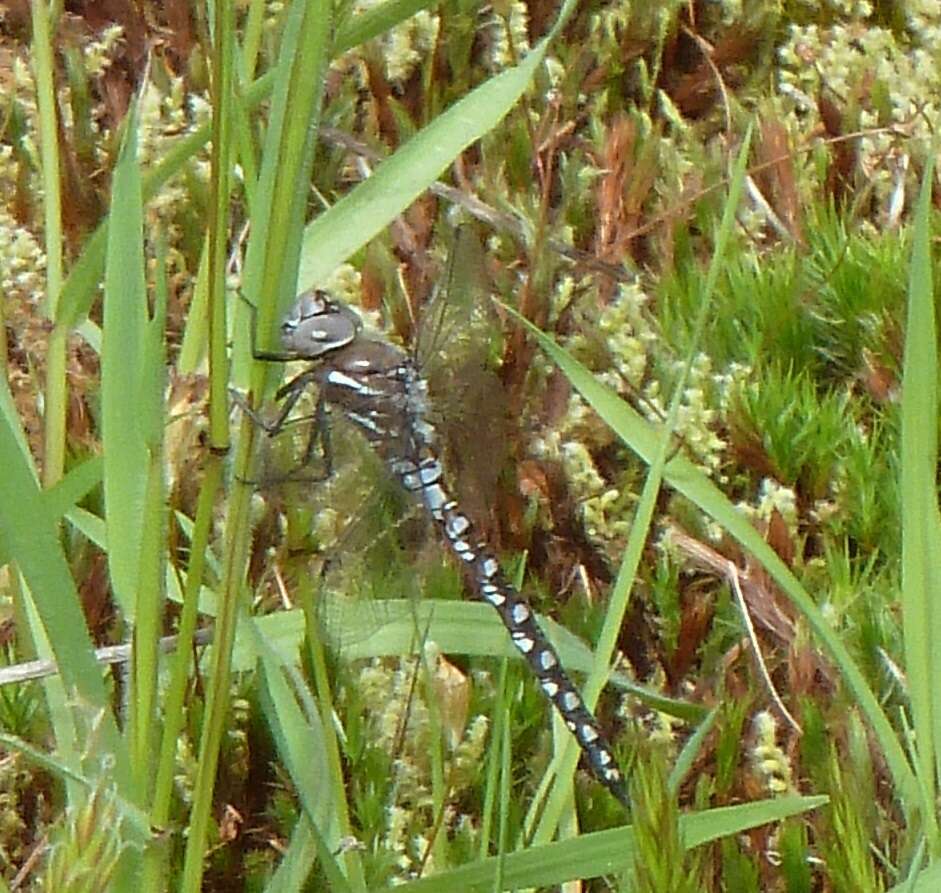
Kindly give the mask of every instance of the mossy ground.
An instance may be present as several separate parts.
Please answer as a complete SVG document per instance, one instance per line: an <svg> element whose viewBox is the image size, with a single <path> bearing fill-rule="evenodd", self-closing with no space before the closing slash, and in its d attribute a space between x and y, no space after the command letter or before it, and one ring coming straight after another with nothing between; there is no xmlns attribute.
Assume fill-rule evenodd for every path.
<svg viewBox="0 0 941 893"><path fill-rule="evenodd" d="M939 93L941 17L927 3L584 3L557 37L520 103L441 177L457 193L426 193L334 276L332 286L408 341L416 314L444 275L457 226L469 224L481 246L480 285L540 326L647 419L661 425L687 357L694 357L680 396L673 448L693 461L751 520L824 612L903 736L908 703L898 602L901 583L900 391L914 198L931 149ZM662 693L719 711L682 783L671 787L666 776L694 728L611 687L598 712L635 776L636 890L881 890L904 879L921 839L839 672L771 578L690 501L664 488L620 641L626 674ZM351 825L370 885L475 860L494 837L486 784L495 691L512 703L512 793L505 821L512 841L552 753L545 706L529 680L500 681L494 660L432 657L422 675L410 659L350 663L330 662ZM463 455L488 533L509 561L524 555L527 590L540 611L593 642L647 470L506 317L493 327L480 387L494 378L500 437ZM54 32L54 96L60 121L61 261L72 270L104 217L128 103L140 91L139 165L145 177L211 116L209 26L185 4L113 4L108 21L93 10L59 15ZM377 162L341 134L388 156L470 90L522 59L555 21L555 4L451 2L427 11L335 57L330 65L306 217L336 203ZM30 13L11 5L0 22L0 69L8 86L0 143L0 263L7 380L19 423L38 462L56 455L42 422L51 330L43 313L50 263ZM194 148L146 206L146 233L167 239L166 502L179 520L196 516L203 454L206 365L191 316L212 196L208 152ZM215 789L206 862L206 889L264 889L298 825L300 805L255 671L237 675ZM121 846L89 837L87 809L112 815L104 791L61 819L62 797L42 768L0 777L0 856L8 883L21 868L51 889L106 889ZM285 494L256 501L248 580L258 615L281 609L333 533L324 515L312 535L310 502ZM393 492L382 501L380 549L323 578L394 597L411 588L459 598L458 576L422 549ZM796 791L830 796L821 809L684 853L677 810L713 808ZM62 472L98 453L102 415L98 347L85 329L71 335L65 357L68 395ZM105 551L69 524L61 539L96 645L124 640L128 628L109 587ZM250 227L267 106L246 109L230 222L233 295L240 287L240 238ZM745 192L705 330L693 328L736 153L750 123L754 128ZM245 82L277 61L285 26L284 4L251 4L238 11ZM201 683L194 678L180 737L170 827L186 829L203 713ZM3 688L3 727L42 749L51 745L40 688ZM623 818L603 790L581 775L576 786L583 833L611 826ZM726 561L744 575L744 597L770 684L798 726L784 722L746 637ZM164 531L170 564L187 566L190 528L176 520ZM9 565L0 578L13 624L21 593ZM332 497L353 490L333 480L321 501L344 516L358 511ZM184 836L169 834L168 876L180 874ZM27 859L48 833L61 842L46 861ZM106 855L95 865L67 855L95 845ZM97 488L80 503L94 517L104 510ZM10 662L32 654L20 626ZM314 675L316 658L304 650L298 671ZM490 423L481 409L464 444ZM126 680L109 676L117 710ZM305 889L324 889L329 881L315 871Z"/></svg>

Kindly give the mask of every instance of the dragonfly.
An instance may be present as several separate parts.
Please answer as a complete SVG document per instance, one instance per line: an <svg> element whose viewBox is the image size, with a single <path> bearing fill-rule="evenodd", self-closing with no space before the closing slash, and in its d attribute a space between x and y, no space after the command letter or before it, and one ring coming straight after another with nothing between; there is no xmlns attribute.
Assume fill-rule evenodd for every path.
<svg viewBox="0 0 941 893"><path fill-rule="evenodd" d="M416 356L387 340L364 333L362 318L353 308L319 288L301 293L280 324L280 351L255 351L256 359L275 361L305 361L308 366L280 387L274 398L282 405L274 422L265 426L270 434L276 434L288 424L299 399L312 388L316 388L315 426L307 452L310 459L315 434L319 432L327 468L330 464L326 422L328 407L340 413L364 438L401 485L426 510L451 553L461 565L473 596L493 607L544 693L577 741L593 774L625 807L630 807L625 782L607 739L564 668L556 650L539 625L530 604L505 575L495 555L448 489L437 430L431 419L429 386Z"/></svg>

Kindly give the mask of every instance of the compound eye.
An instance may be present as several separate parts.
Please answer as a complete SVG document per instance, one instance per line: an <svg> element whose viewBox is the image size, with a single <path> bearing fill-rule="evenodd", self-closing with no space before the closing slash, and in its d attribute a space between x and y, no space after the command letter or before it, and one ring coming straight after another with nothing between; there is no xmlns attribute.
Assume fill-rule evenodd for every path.
<svg viewBox="0 0 941 893"><path fill-rule="evenodd" d="M327 293L321 290L315 290L304 294L298 298L294 306L281 325L282 343L286 350L295 354L300 358L313 360L350 343L358 331L358 318L343 303L331 298Z"/></svg>

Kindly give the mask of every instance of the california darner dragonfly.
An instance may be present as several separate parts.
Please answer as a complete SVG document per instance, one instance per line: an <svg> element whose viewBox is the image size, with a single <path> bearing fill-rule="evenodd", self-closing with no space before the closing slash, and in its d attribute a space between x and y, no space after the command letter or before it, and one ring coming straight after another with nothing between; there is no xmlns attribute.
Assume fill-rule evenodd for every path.
<svg viewBox="0 0 941 893"><path fill-rule="evenodd" d="M495 556L446 488L436 427L430 422L428 384L416 360L409 353L385 340L364 335L360 316L350 307L317 288L302 294L280 323L281 351L255 353L258 359L276 361L309 361L311 365L278 389L275 399L283 404L275 422L265 427L276 435L288 422L298 400L312 387L317 387L316 425L322 439L326 437L327 407L337 409L362 435L400 483L427 510L449 548L460 561L475 597L492 605L545 693L577 740L593 773L622 804L629 805L624 779L597 722L566 673L556 651L539 626L528 602L505 577Z"/></svg>

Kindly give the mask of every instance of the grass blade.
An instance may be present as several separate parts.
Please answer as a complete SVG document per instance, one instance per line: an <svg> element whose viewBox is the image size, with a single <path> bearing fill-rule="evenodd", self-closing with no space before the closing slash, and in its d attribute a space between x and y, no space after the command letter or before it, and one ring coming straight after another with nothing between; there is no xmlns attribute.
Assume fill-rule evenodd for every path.
<svg viewBox="0 0 941 893"><path fill-rule="evenodd" d="M61 173L62 167L59 148L60 130L57 112L52 42L50 9L41 3L32 6L33 54L36 75L37 101L41 124L39 133L42 162L44 222L47 310L50 319L57 322L59 315L59 303L63 280L63 246ZM67 347L64 329L55 327L47 349L46 387L44 411L44 445L43 480L47 487L56 484L63 473L65 464L67 391L66 368Z"/></svg>
<svg viewBox="0 0 941 893"><path fill-rule="evenodd" d="M112 755L118 788L126 797L129 777L129 763L113 717L81 609L78 595L62 550L55 522L51 517L33 474L20 449L17 437L8 425L0 423L0 465L4 470L0 495L0 547L18 566L28 586L60 671L64 690L75 695L88 710L101 717L96 741L60 741L59 748Z"/></svg>
<svg viewBox="0 0 941 893"><path fill-rule="evenodd" d="M329 56L329 13L320 3L308 2L292 8L285 31L280 64L277 69L270 116L252 213L252 230L248 245L242 284L246 294L258 310L258 326L261 339L272 329L276 313L293 298L296 290L299 235L303 228L306 192L297 186L310 181L314 147L313 137L319 124L324 70ZM236 356L235 381L245 383L245 370L237 364L250 356L252 346L245 350L252 328L249 324L249 309L242 301L235 308Z"/></svg>
<svg viewBox="0 0 941 893"><path fill-rule="evenodd" d="M732 233L744 181L750 143L750 130L743 141L730 184L729 194L717 236L713 257L704 287L690 348L679 380L675 386L665 424L662 428L638 504L630 535L611 596L592 671L582 692L589 707L593 708L606 680L650 527L653 521L658 496L684 389L709 311L724 254ZM554 833L562 808L561 792L556 792L545 809L535 840L549 840ZM561 773L566 777L574 771L578 755L574 741L569 741L561 762ZM507 307L518 318L523 319L517 312Z"/></svg>
<svg viewBox="0 0 941 893"><path fill-rule="evenodd" d="M337 821L338 809L324 794L332 789L328 778L324 736L317 711L313 709L305 719L287 684L279 662L255 626L251 624L262 667L262 699L264 710L285 764L296 786L314 837L322 866L334 890L353 890L341 873L333 854L339 851L342 833ZM364 889L361 875L357 889Z"/></svg>
<svg viewBox="0 0 941 893"><path fill-rule="evenodd" d="M550 41L571 13L575 4L569 0L564 5L552 30L520 63L485 82L440 115L376 168L374 173L308 226L304 234L298 284L303 289L322 283L332 271L387 226L436 180L444 169L466 148L496 126L516 103L530 84L534 74L543 61Z"/></svg>
<svg viewBox="0 0 941 893"><path fill-rule="evenodd" d="M902 593L904 650L915 736L915 749L919 779L924 798L922 808L931 851L938 851L938 829L935 810L941 722L941 706L936 693L941 664L937 644L941 639L941 613L936 605L940 581L937 558L941 551L941 522L938 511L936 473L938 456L937 401L938 356L931 256L931 197L934 166L929 163L925 169L915 220L909 287L902 396L901 445ZM910 812L914 804L910 802L905 808Z"/></svg>
<svg viewBox="0 0 941 893"><path fill-rule="evenodd" d="M436 876L400 885L395 889L410 893L449 893L493 890L495 877L502 860L503 882L499 889L512 889L562 884L569 880L584 879L621 872L630 866L636 852L632 830L619 828L586 835L573 839L531 848L499 857L494 857ZM749 829L818 808L827 802L827 797L789 796L707 811L679 817L682 837L688 847L696 847L725 836L739 834Z"/></svg>
<svg viewBox="0 0 941 893"><path fill-rule="evenodd" d="M839 668L846 683L877 736L896 786L900 802L912 803L919 797L916 779L900 742L872 690L841 639L793 573L746 518L709 478L686 457L678 453L665 465L664 478L674 488L717 522L761 563L808 622ZM646 462L651 463L657 454L662 434L613 391L596 380L590 371L539 330L524 321L525 325L589 403L624 442Z"/></svg>
<svg viewBox="0 0 941 893"><path fill-rule="evenodd" d="M332 19L332 5L321 0L309 0L291 8L292 25L275 81L278 93L275 111L287 126L276 129L266 146L262 169L272 181L269 216L262 227L253 219L252 242L249 248L250 270L246 270L247 285L269 289L277 296L288 282L292 288L296 277L296 254L320 106ZM235 487L226 522L223 570L212 667L199 752L199 763L181 890L196 891L201 885L205 842L208 830L219 751L227 714L233 646L250 539L249 522L250 487L246 483ZM234 463L235 477L242 481L250 480L253 432L251 420L244 418ZM233 9L218 6L216 35L218 39L232 24ZM260 363L253 366L252 391L261 394L268 371ZM217 266L210 272L210 289L214 298L222 297L222 269ZM228 177L228 171L213 170L217 190ZM258 188L253 214L262 215L260 204L265 201ZM273 313L275 300L263 303L262 312ZM230 52L232 41L227 41L214 52ZM218 102L214 114L223 114ZM217 327L216 336L225 337ZM223 240L224 233L213 234Z"/></svg>
<svg viewBox="0 0 941 893"><path fill-rule="evenodd" d="M144 273L141 190L136 155L136 114L132 108L127 118L125 136L115 173L112 194L112 225L109 229L106 268L101 372L102 442L109 570L115 597L126 617L134 617L141 543L140 519L143 515L148 456L141 426L141 386L150 374L162 377L162 369L143 369L145 354L146 296Z"/></svg>

